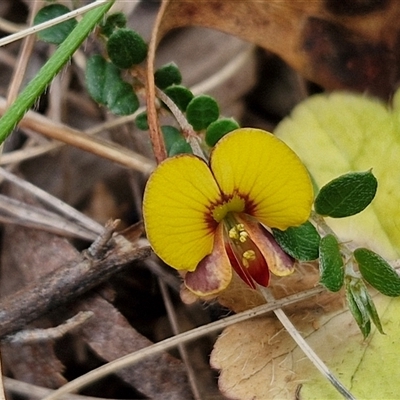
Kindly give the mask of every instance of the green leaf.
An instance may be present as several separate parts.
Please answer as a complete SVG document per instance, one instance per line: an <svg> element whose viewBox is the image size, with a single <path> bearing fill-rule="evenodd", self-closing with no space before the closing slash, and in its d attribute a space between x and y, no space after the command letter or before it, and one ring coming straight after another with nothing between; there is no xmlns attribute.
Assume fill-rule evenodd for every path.
<svg viewBox="0 0 400 400"><path fill-rule="evenodd" d="M386 102L360 94L337 92L312 96L297 106L290 115L279 123L274 133L294 150L305 164L319 188L331 180L350 171L365 171L371 167L380 187L371 206L350 218L328 219L327 222L343 243L349 241L370 248L389 260L400 258L400 238L399 229L400 209L400 187L399 183L400 171L400 137L399 133L400 119L400 89L394 96L393 104L389 107Z"/></svg>
<svg viewBox="0 0 400 400"><path fill-rule="evenodd" d="M137 96L130 84L121 80L122 81L117 82L113 87L109 87L110 90L107 93L106 101L107 100L106 105L113 114L121 116L133 114L139 107L139 101Z"/></svg>
<svg viewBox="0 0 400 400"><path fill-rule="evenodd" d="M165 126L161 126L161 131L162 131L165 144L168 155L171 149L171 148L175 142L184 139L182 133L176 128L172 126L166 125Z"/></svg>
<svg viewBox="0 0 400 400"><path fill-rule="evenodd" d="M155 81L156 86L161 89L165 89L172 85L178 85L182 82L182 77L181 73L179 69L175 63L169 63L156 70L154 75Z"/></svg>
<svg viewBox="0 0 400 400"><path fill-rule="evenodd" d="M190 90L183 86L179 85L172 85L174 86L170 86L164 90L165 94L174 102L181 111L185 112L187 107L190 102L194 97L194 96Z"/></svg>
<svg viewBox="0 0 400 400"><path fill-rule="evenodd" d="M43 30L38 32L37 35L39 39L49 43L58 44L62 43L75 27L77 23L76 19L70 19L54 26ZM39 10L34 19L34 24L36 25L50 20L70 12L69 8L63 5L59 4L52 4L47 6L46 6Z"/></svg>
<svg viewBox="0 0 400 400"><path fill-rule="evenodd" d="M104 105L107 105L107 97L108 87L121 80L119 69L111 63L107 62L101 55L93 55L87 61L85 74L86 86L91 97L97 102Z"/></svg>
<svg viewBox="0 0 400 400"><path fill-rule="evenodd" d="M317 259L319 256L319 250L320 236L314 226L308 221L307 222L297 227L290 227L284 231L275 228L271 229L275 239L285 252L292 256L294 258L300 261L309 261Z"/></svg>
<svg viewBox="0 0 400 400"><path fill-rule="evenodd" d="M100 5L96 8L87 12L64 42L58 47L52 56L29 83L3 115L0 121L0 142L4 141L22 118L27 110L32 106L54 77L63 67L69 61L71 56L87 37L114 2L110 1Z"/></svg>
<svg viewBox="0 0 400 400"><path fill-rule="evenodd" d="M120 12L116 12L118 13L113 13L107 16L107 17L104 22L100 24L101 33L105 36L108 37L113 33L116 28L125 28L127 21L126 15Z"/></svg>
<svg viewBox="0 0 400 400"><path fill-rule="evenodd" d="M136 125L138 128L139 129L145 131L149 129L147 112L145 111L139 114L138 114L135 120Z"/></svg>
<svg viewBox="0 0 400 400"><path fill-rule="evenodd" d="M354 251L354 256L358 264L359 269L362 276L369 284L382 293L387 296L394 297L400 296L400 278L396 271L379 255L369 249L363 248L359 248Z"/></svg>
<svg viewBox="0 0 400 400"><path fill-rule="evenodd" d="M219 107L217 102L211 97L207 95L200 95L193 98L188 105L186 111L186 115L189 123L193 126L194 130L199 131L205 129L213 122L218 118L219 114Z"/></svg>
<svg viewBox="0 0 400 400"><path fill-rule="evenodd" d="M183 139L177 141L172 145L168 154L170 156L174 156L180 154L193 154L192 149L188 142L185 139L181 138Z"/></svg>
<svg viewBox="0 0 400 400"><path fill-rule="evenodd" d="M371 171L356 173L349 173L341 176L333 180L321 188L321 189L315 200L315 209L318 214L335 218L340 218L354 215L364 210L371 202L375 196L378 183Z"/></svg>
<svg viewBox="0 0 400 400"><path fill-rule="evenodd" d="M367 341L362 341L353 328L353 322L344 319L343 313L336 317L330 318L325 329L319 329L312 334L307 336L307 341L312 344L313 348L328 366L334 375L338 377L345 386L349 388L356 399L396 399L400 390L400 380L395 378L400 368L399 318L400 298L389 298L379 294L373 297L379 311L385 331L385 335L372 331ZM299 395L302 400L321 399L337 399L342 398L332 387L326 378L317 372L313 374L310 367L299 379L304 376L304 383Z"/></svg>
<svg viewBox="0 0 400 400"><path fill-rule="evenodd" d="M113 114L118 115L129 115L135 112L139 106L139 101L130 84L124 82L120 76L120 71L116 66L111 63L106 61L101 55L95 55L88 59L86 73L86 82L89 93L95 101L108 107Z"/></svg>
<svg viewBox="0 0 400 400"><path fill-rule="evenodd" d="M208 146L213 147L223 136L232 131L239 128L239 124L232 118L221 118L211 123L207 128L205 136L205 140Z"/></svg>
<svg viewBox="0 0 400 400"><path fill-rule="evenodd" d="M129 29L123 28L115 31L111 34L107 43L107 48L108 54L113 64L122 69L127 69L134 65L142 62L147 57L147 45L143 38L136 32Z"/></svg>
<svg viewBox="0 0 400 400"><path fill-rule="evenodd" d="M359 291L358 286L358 282L351 279L346 281L346 286L345 284L346 292L346 298L349 309L362 333L365 339L369 336L371 329L370 319L368 313L368 312L360 298L358 291Z"/></svg>
<svg viewBox="0 0 400 400"><path fill-rule="evenodd" d="M366 309L370 318L381 334L385 334L384 333L380 319L379 315L376 308L372 298L368 292L368 291L366 287L362 282L362 289L360 292L360 298Z"/></svg>
<svg viewBox="0 0 400 400"><path fill-rule="evenodd" d="M178 154L187 153L192 153L191 146L187 142L180 131L176 127L166 125L161 127L168 156L173 156Z"/></svg>
<svg viewBox="0 0 400 400"><path fill-rule="evenodd" d="M343 285L344 281L344 263L342 254L341 254L339 245L335 236L329 234L322 238L320 242L319 252L320 258L319 266L320 270L320 283L326 287L329 291L335 292L339 291Z"/></svg>

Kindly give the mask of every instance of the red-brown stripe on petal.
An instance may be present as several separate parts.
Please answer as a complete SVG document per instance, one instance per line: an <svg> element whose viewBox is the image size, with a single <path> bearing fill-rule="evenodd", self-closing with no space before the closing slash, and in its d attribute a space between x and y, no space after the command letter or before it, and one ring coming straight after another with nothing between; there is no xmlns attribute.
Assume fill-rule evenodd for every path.
<svg viewBox="0 0 400 400"><path fill-rule="evenodd" d="M262 254L266 261L270 270L274 275L281 276L287 276L294 272L294 260L289 255L285 253L275 240L272 234L257 222L243 215L236 217L244 226L250 237Z"/></svg>
<svg viewBox="0 0 400 400"><path fill-rule="evenodd" d="M256 286L252 278L247 270L243 268L242 267L238 262L232 249L230 245L228 244L227 243L226 248L227 254L231 263L232 267L238 275L247 285L253 289L256 289Z"/></svg>
<svg viewBox="0 0 400 400"><path fill-rule="evenodd" d="M267 287L270 279L270 275L268 265L263 255L251 238L247 236L247 239L243 242L231 240L229 242L230 251L227 252L233 267L238 274L248 285L254 289L256 289L255 282L262 286Z"/></svg>

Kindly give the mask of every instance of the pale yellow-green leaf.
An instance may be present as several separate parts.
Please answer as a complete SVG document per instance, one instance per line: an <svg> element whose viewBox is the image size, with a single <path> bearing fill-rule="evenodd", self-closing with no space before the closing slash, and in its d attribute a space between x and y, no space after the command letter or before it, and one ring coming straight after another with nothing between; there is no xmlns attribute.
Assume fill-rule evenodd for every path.
<svg viewBox="0 0 400 400"><path fill-rule="evenodd" d="M286 312L310 345L327 365L335 376L346 386L357 399L398 399L400 391L400 380L396 378L400 369L400 351L398 310L400 306L400 299L391 299L379 294L374 297L386 334L382 336L374 327L368 341L364 341L360 332L350 312L341 304L340 295L326 294L300 305ZM277 319L272 316L244 322L225 329L215 344L211 357L212 366L221 370L219 381L220 390L229 398L242 400L261 399L275 400L295 399L297 394L302 400L339 399L343 398L315 368L282 327Z"/></svg>
<svg viewBox="0 0 400 400"><path fill-rule="evenodd" d="M390 299L378 294L374 299L378 308L381 321L385 331L385 335L381 334L375 329L367 342L363 343L360 337L351 337L347 340L348 335L346 332L347 324L340 326L340 320L334 320L325 326L326 334L325 338L320 338L316 335L311 336L308 342L330 367L333 373L342 380L342 381L357 399L369 399L373 400L380 399L398 399L400 392L400 382L397 378L400 365L400 344L398 338L400 326L400 320L398 314L398 310L400 306L400 298ZM320 399L343 399L340 395L336 392L320 374L311 374L312 378L303 384L301 391L301 399L305 400ZM342 340L338 342L338 338L332 338L335 333L341 336ZM354 326L354 321L350 324Z"/></svg>
<svg viewBox="0 0 400 400"><path fill-rule="evenodd" d="M300 157L307 166L316 183L320 187L337 176L352 171L363 171L371 169L378 180L378 191L376 197L368 208L356 216L340 219L328 219L329 223L343 241L349 242L350 246L361 246L368 247L388 259L400 258L400 101L400 92L395 95L393 110L378 100L362 95L346 93L318 94L311 97L296 107L290 116L284 119L275 130L275 134L289 145Z"/></svg>

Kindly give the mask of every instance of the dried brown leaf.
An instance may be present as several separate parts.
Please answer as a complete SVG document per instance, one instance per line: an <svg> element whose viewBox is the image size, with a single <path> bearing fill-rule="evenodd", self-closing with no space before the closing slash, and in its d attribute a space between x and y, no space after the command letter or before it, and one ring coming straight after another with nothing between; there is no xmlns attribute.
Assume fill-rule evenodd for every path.
<svg viewBox="0 0 400 400"><path fill-rule="evenodd" d="M2 349L2 357L3 361L7 367L12 373L15 378L24 382L31 383L40 386L55 389L67 383L67 381L62 374L64 370L64 366L58 358L54 350L54 343L50 341L25 344L23 343L4 345Z"/></svg>
<svg viewBox="0 0 400 400"><path fill-rule="evenodd" d="M211 357L211 365L221 371L219 382L220 390L230 398L243 400L250 399L294 399L298 385L310 379L316 371L311 363L305 356L279 322L273 315L248 321L226 328L215 344ZM360 333L349 312L344 311L342 299L338 295L324 294L295 306L286 311L297 328L322 358L329 362L330 354L345 340L355 337L361 340Z"/></svg>
<svg viewBox="0 0 400 400"><path fill-rule="evenodd" d="M380 2L344 2L339 5L337 1L260 1L256 0L238 1L225 0L205 1L196 1L164 0L158 22L156 37L156 43L171 29L186 26L203 26L223 31L244 39L278 55L304 76L328 89L350 89L369 92L386 98L392 92L399 77L399 66L397 60L397 46L399 35L398 19L400 14L400 3L396 0L388 0Z"/></svg>
<svg viewBox="0 0 400 400"><path fill-rule="evenodd" d="M55 276L63 268L67 268L80 260L82 256L67 240L48 233L11 225L6 228L4 244L7 251L3 252L2 259L5 273L1 282L4 293L10 294L31 282L43 280L45 276ZM88 344L101 358L107 361L115 359L152 344L149 340L132 328L115 307L96 293L92 293L70 306L74 313L81 311L91 311L95 314L82 328L81 333ZM190 399L190 389L182 362L165 353L148 359L132 368L120 372L121 378L141 392L147 397L169 399ZM57 387L65 383L62 373L63 367L54 352L52 340L42 343L5 345L3 350L6 354L7 364L16 378L32 383ZM124 237L114 237L114 241L122 247L126 244L137 241L142 228L133 226L122 233ZM29 326L45 326L49 323L42 319ZM113 255L101 254L94 255L108 259ZM21 197L19 190L13 190L13 196ZM62 315L55 315L57 323L63 319ZM26 202L35 204L34 199L24 198ZM119 255L115 250L116 263ZM64 289L59 286L59 293ZM12 282L11 287L6 282ZM74 276L70 271L69 276ZM75 264L74 274L77 268Z"/></svg>
<svg viewBox="0 0 400 400"><path fill-rule="evenodd" d="M101 358L107 361L111 361L130 353L151 345L153 343L135 330L115 307L104 299L97 295L93 295L80 302L74 307L74 311L92 311L94 315L82 328L82 334L85 341ZM185 400L191 398L191 390L188 384L184 364L166 353L148 358L134 366L117 372L118 376L141 392L147 397L154 399L180 399Z"/></svg>
<svg viewBox="0 0 400 400"><path fill-rule="evenodd" d="M2 272L2 278L0 282L0 289L2 296L8 295L20 289L27 284L36 280L57 268L61 264L75 259L78 253L67 240L51 234L33 229L28 229L13 225L6 225L4 229L1 258ZM15 378L30 383L51 388L56 388L67 382L62 375L64 367L55 354L53 341L39 343L23 344L3 344L2 351L6 370L10 370ZM48 322L44 320L31 325L26 328L43 327L47 326ZM12 188L9 193L14 196L22 198L19 189ZM23 197L26 202L34 203L33 198Z"/></svg>

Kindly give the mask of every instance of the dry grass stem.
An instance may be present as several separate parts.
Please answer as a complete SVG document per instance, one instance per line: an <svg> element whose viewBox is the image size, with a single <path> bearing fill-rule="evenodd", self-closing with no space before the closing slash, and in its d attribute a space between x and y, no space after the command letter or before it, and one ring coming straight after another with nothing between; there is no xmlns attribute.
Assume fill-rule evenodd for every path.
<svg viewBox="0 0 400 400"><path fill-rule="evenodd" d="M64 218L54 213L3 195L0 195L0 221L4 223L10 223L36 229L39 229L59 235L84 239L89 241L95 239L96 235L91 231Z"/></svg>
<svg viewBox="0 0 400 400"><path fill-rule="evenodd" d="M17 97L19 91L25 75L25 73L36 39L34 35L30 35L24 38L18 59L15 67L13 72L13 76L8 90L7 101L7 106L14 102ZM29 22L30 26L33 22L33 19L40 7L38 1L35 1L29 5L31 5L30 10Z"/></svg>
<svg viewBox="0 0 400 400"><path fill-rule="evenodd" d="M193 394L194 400L201 400L201 396L194 370L187 350L185 345L181 343L177 345L180 356L185 365L189 381ZM164 302L171 327L172 331L175 336L180 334L178 319L172 303L172 302L167 286L160 277L158 282Z"/></svg>
<svg viewBox="0 0 400 400"><path fill-rule="evenodd" d="M140 154L134 152L114 143L100 138L90 137L86 134L78 130L69 127L60 123L56 123L51 121L39 114L29 110L19 125L23 128L28 128L54 139L92 153L143 173L147 176L154 168L154 163L150 160ZM6 104L4 99L0 97L0 113L3 114L6 108Z"/></svg>
<svg viewBox="0 0 400 400"><path fill-rule="evenodd" d="M104 229L102 225L98 223L64 202L45 191L30 183L7 171L0 167L0 175L8 181L11 182L22 189L31 194L36 198L45 204L71 220L75 221L83 229L90 234L91 240L102 233Z"/></svg>
<svg viewBox="0 0 400 400"><path fill-rule="evenodd" d="M4 383L5 388L7 392L23 396L26 396L32 399L37 399L39 400L52 393L52 390L47 388L41 387L7 377L3 377ZM60 396L60 400L114 400L109 398L105 399L96 397L85 396L81 395L68 394L61 397Z"/></svg>
<svg viewBox="0 0 400 400"><path fill-rule="evenodd" d="M113 361L73 380L43 399L44 400L52 400L59 399L61 395L68 393L77 391L86 386L116 371L134 364L150 356L161 352L166 351L179 345L199 338L206 335L220 331L227 327L236 323L260 316L272 311L314 296L326 290L321 287L317 287L312 289L283 298L255 308L191 330L180 334L128 355Z"/></svg>

